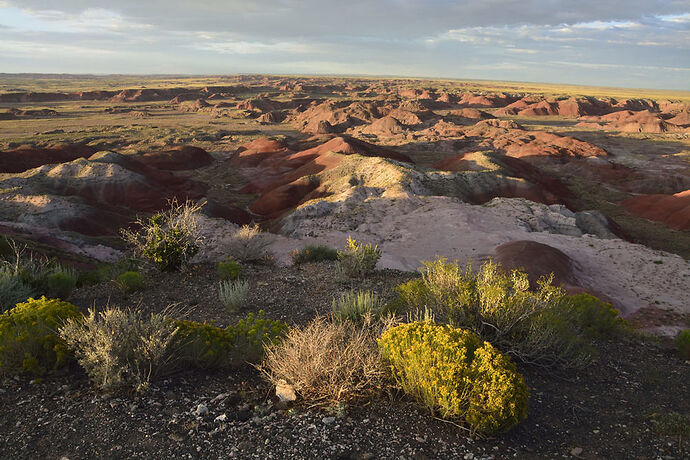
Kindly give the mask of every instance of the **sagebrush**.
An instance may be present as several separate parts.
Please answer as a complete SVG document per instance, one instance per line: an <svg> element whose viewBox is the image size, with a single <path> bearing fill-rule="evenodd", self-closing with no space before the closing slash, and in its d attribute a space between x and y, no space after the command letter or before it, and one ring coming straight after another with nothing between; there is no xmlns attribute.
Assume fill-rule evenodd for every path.
<svg viewBox="0 0 690 460"><path fill-rule="evenodd" d="M227 245L226 250L229 255L236 260L250 263L267 261L270 257L267 247L270 245L270 241L257 224L253 226L244 225L233 234Z"/></svg>
<svg viewBox="0 0 690 460"><path fill-rule="evenodd" d="M109 307L99 313L91 309L86 317L77 319L70 319L59 331L60 336L74 353L78 361L98 388L104 390L112 390L124 386L133 388L139 391L146 389L153 380L172 371L175 367L174 338L179 328L162 314L153 314L147 315L138 310L128 309L118 309Z"/></svg>

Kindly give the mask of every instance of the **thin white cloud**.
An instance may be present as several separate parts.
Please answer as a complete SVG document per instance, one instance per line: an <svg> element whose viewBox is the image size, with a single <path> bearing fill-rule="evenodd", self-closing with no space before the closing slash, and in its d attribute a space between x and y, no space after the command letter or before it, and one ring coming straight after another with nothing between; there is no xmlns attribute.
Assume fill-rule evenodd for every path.
<svg viewBox="0 0 690 460"><path fill-rule="evenodd" d="M82 46L62 44L54 44L42 42L36 42L4 39L0 41L0 55L7 57L20 57L24 58L28 56L37 57L47 56L51 57L60 56L80 56L84 57L109 55L114 53L110 50Z"/></svg>
<svg viewBox="0 0 690 460"><path fill-rule="evenodd" d="M310 53L315 51L315 47L307 44L292 42L281 42L269 43L250 41L223 41L219 42L210 42L194 44L190 46L196 49L220 53L221 54L234 54L245 55L269 53L278 53L301 54Z"/></svg>

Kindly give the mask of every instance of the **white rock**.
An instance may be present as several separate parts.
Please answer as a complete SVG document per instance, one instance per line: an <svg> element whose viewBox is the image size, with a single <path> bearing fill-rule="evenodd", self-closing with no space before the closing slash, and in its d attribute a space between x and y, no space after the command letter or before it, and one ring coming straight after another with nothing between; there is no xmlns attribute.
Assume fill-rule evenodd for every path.
<svg viewBox="0 0 690 460"><path fill-rule="evenodd" d="M281 402L289 402L294 401L297 399L294 387L283 380L280 380L276 386L276 394Z"/></svg>

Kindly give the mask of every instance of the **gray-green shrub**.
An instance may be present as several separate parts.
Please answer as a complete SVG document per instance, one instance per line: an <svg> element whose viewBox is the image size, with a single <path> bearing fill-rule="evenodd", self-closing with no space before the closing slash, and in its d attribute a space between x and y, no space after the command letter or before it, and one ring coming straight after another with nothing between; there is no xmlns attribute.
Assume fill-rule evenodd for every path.
<svg viewBox="0 0 690 460"><path fill-rule="evenodd" d="M161 314L146 315L138 310L122 310L109 307L97 314L92 308L84 319L70 319L59 329L59 335L74 353L78 361L98 388L104 390L111 390L120 387L131 387L139 391L146 389L153 380L173 370L175 366L175 354L172 346L178 327Z"/></svg>
<svg viewBox="0 0 690 460"><path fill-rule="evenodd" d="M244 225L234 233L227 245L226 252L233 258L238 261L251 263L264 261L271 256L267 249L270 244L270 242L262 232L258 225L251 226Z"/></svg>
<svg viewBox="0 0 690 460"><path fill-rule="evenodd" d="M428 299L437 317L456 326L470 329L503 351L524 362L546 366L577 367L585 365L593 359L596 351L586 336L583 309L577 307L560 288L552 285L552 278L541 278L537 290L530 290L527 274L516 270L506 273L491 261L484 263L475 275L469 265L464 271L456 264L441 258L424 263L422 277L429 295Z"/></svg>

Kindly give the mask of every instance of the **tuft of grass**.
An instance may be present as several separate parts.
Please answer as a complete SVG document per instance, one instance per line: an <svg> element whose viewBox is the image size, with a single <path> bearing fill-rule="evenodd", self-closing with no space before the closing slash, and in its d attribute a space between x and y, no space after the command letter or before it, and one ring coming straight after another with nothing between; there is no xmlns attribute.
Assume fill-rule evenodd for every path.
<svg viewBox="0 0 690 460"><path fill-rule="evenodd" d="M334 318L339 321L361 322L368 318L377 318L382 316L386 311L385 305L375 292L367 291L359 291L357 292L352 291L343 294L338 298L334 298L332 302L332 309Z"/></svg>
<svg viewBox="0 0 690 460"><path fill-rule="evenodd" d="M236 312L245 306L249 290L249 281L237 280L235 281L219 281L219 297L224 306L231 312Z"/></svg>
<svg viewBox="0 0 690 460"><path fill-rule="evenodd" d="M690 361L690 329L686 329L679 332L675 340L676 345L681 356L683 358Z"/></svg>

